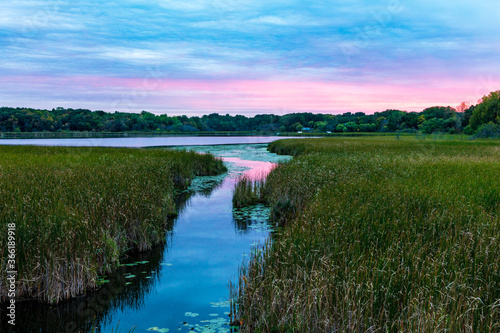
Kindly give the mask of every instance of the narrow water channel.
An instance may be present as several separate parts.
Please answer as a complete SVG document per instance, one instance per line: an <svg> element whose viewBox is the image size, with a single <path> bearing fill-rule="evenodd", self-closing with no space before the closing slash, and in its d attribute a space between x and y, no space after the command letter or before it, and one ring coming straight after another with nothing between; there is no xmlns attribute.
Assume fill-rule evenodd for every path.
<svg viewBox="0 0 500 333"><path fill-rule="evenodd" d="M31 302L20 302L18 312L23 329L19 326L17 332L82 332L127 332L134 327L136 332L229 332L229 280L236 281L239 267L254 247L264 242L273 228L267 223L268 209L264 206L235 210L232 206L232 193L236 179L244 173L252 177L265 175L278 162L285 158L268 153L264 144L226 146L195 146L188 149L203 152L210 152L223 158L229 170L227 174L215 177L199 177L193 182L191 191L186 193L180 203L180 212L177 218L171 221L167 242L146 253L130 255L115 275L102 278L104 286L97 291L83 297L53 307Z"/></svg>

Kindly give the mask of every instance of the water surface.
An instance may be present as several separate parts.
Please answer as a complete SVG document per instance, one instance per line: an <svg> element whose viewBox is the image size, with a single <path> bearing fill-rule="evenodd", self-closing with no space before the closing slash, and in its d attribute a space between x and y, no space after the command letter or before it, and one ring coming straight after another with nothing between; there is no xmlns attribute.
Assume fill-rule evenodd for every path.
<svg viewBox="0 0 500 333"><path fill-rule="evenodd" d="M131 137L109 138L74 138L52 139L0 139L0 145L33 145L56 146L74 146L126 147L134 147L171 146L196 145L214 145L237 144L245 144L268 143L281 139L290 138L288 137L266 136L230 136L222 137L208 136L206 137L198 136L192 137Z"/></svg>

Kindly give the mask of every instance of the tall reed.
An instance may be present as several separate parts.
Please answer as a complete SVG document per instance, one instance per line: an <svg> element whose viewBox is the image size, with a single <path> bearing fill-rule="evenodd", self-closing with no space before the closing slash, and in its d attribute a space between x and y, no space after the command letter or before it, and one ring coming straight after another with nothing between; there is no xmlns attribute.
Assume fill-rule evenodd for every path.
<svg viewBox="0 0 500 333"><path fill-rule="evenodd" d="M268 177L265 185L266 199L273 209L273 216L284 226L263 249L252 256L249 266L241 272L239 296L232 316L242 323L243 332L461 332L495 332L500 330L500 185L500 141L420 141L410 138L398 140L387 138L333 138L323 139L277 141L269 146L272 151L297 155L292 162L277 168Z"/></svg>
<svg viewBox="0 0 500 333"><path fill-rule="evenodd" d="M238 179L233 192L233 207L239 208L254 205L260 203L264 203L264 199L265 195L263 190L265 185L265 178L256 179L252 179L247 176L243 176Z"/></svg>

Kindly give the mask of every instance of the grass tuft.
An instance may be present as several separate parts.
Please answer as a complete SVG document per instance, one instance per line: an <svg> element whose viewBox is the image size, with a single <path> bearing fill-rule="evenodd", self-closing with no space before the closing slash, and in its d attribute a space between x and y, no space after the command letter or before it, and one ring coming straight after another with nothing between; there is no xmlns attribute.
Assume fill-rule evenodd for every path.
<svg viewBox="0 0 500 333"><path fill-rule="evenodd" d="M243 176L238 179L233 192L233 206L237 208L245 207L265 202L263 189L265 186L265 178L254 180L247 176Z"/></svg>

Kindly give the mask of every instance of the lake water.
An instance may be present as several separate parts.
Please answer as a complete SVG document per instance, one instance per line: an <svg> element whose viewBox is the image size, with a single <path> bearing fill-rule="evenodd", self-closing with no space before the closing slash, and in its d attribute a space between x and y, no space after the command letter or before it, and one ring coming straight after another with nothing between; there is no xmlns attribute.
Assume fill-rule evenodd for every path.
<svg viewBox="0 0 500 333"><path fill-rule="evenodd" d="M237 178L243 174L263 176L278 162L288 158L266 152L267 144L247 144L230 146L194 146L186 148L201 152L210 152L223 158L229 170L228 174L212 177L199 177L195 179L189 192L184 193L184 197L179 199L180 215L168 225L169 233L166 244L158 246L150 252L130 255L124 263L113 276L103 277L105 283L102 288L83 297L54 306L42 305L35 302L19 302L17 308L17 322L22 324L16 332L91 332L94 326L96 332L128 331L132 328L137 332L230 332L229 303L229 281L237 281L239 267L255 247L265 242L273 228L268 222L268 208L261 205L248 209L232 209L232 191ZM233 142L234 138L223 138L219 143ZM180 140L187 138L174 138Z"/></svg>
<svg viewBox="0 0 500 333"><path fill-rule="evenodd" d="M55 139L0 139L0 145L34 145L57 146L79 146L122 147L147 147L193 145L213 145L236 144L269 143L281 139L290 138L288 137L266 136L236 136L218 137L210 136L204 137L201 136L197 137L133 137L111 138L89 138Z"/></svg>

